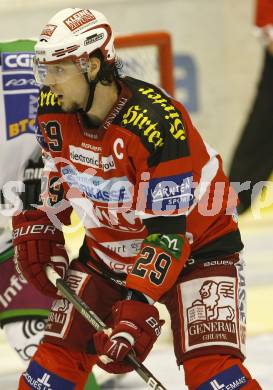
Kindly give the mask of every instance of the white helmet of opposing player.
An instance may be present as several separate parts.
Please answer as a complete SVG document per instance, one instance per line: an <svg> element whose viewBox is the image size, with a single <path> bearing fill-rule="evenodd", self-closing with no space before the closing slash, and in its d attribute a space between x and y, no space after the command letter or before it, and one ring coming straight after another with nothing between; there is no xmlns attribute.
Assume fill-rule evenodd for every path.
<svg viewBox="0 0 273 390"><path fill-rule="evenodd" d="M89 55L97 50L101 52L104 61L108 63L113 63L116 57L115 53L113 32L109 23L104 15L96 10L76 8L67 8L60 11L52 17L43 29L35 47L34 68L35 75L37 82L42 83L45 79L47 66L68 59L78 64L81 71L86 73Z"/></svg>

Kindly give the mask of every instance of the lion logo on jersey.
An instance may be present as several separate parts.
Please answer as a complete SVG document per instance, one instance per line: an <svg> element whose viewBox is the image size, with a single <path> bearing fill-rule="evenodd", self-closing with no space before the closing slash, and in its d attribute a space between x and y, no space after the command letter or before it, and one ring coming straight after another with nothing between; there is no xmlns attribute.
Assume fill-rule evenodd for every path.
<svg viewBox="0 0 273 390"><path fill-rule="evenodd" d="M206 280L202 285L199 291L200 299L195 300L190 308L188 308L188 317L189 323L193 322L197 320L217 320L232 321L235 316L235 312L233 308L228 304L227 300L228 298L233 299L234 297L234 286L232 282L226 282L228 281L217 283L212 280Z"/></svg>
<svg viewBox="0 0 273 390"><path fill-rule="evenodd" d="M69 307L69 301L67 299L61 298L63 299L58 299L53 302L51 309L51 311L62 312L64 312L63 313L67 311Z"/></svg>

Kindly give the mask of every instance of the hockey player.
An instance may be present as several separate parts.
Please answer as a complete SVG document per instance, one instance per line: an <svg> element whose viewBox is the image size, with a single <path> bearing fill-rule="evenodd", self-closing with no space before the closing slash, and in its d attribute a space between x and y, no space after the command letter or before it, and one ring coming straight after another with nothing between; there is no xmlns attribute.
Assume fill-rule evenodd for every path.
<svg viewBox="0 0 273 390"><path fill-rule="evenodd" d="M170 314L177 365L183 365L186 384L190 390L242 388L246 390L262 389L243 365L245 340L245 292L244 265L240 252L243 248L236 220L236 198L222 169L221 158L200 136L182 105L156 86L130 77L120 77L118 64L114 50L112 29L104 15L96 10L69 8L57 13L43 29L39 41L35 47L35 72L37 81L44 85L39 97L38 119L41 130L37 135L49 165L48 184L44 189L44 207L22 213L13 217L13 237L17 252L16 263L27 279L43 292L57 298L50 313L44 340L33 357L26 372L20 377L19 389L36 389L38 384L55 389L82 389L88 373L96 363L108 372L119 373L132 371L132 367L123 360L132 348L141 362L151 350L159 335L163 324L154 303L158 301L165 304ZM111 334L94 331L87 322L56 290L46 277L45 266L49 264L56 268L57 262L67 268L66 282L111 328ZM72 206L80 215L86 231L85 242L79 257L68 266L66 253L61 246L64 241L59 222L68 224ZM48 207L46 199L56 195L62 185L63 197L58 208ZM109 277L126 283L126 288L111 281Z"/></svg>

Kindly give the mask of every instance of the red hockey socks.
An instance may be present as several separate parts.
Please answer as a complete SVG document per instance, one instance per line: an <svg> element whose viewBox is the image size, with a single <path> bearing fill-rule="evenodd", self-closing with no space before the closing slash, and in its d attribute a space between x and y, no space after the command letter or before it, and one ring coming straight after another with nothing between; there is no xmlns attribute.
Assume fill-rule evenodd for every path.
<svg viewBox="0 0 273 390"><path fill-rule="evenodd" d="M51 388L55 390L83 390L89 374L97 360L97 356L84 354L79 352L69 351L56 345L45 343L40 345L32 359L26 371L22 375L20 379L18 390L24 390L44 388Z"/></svg>
<svg viewBox="0 0 273 390"><path fill-rule="evenodd" d="M252 379L247 369L243 365L240 359L226 355L209 355L198 357L188 360L183 363L185 374L185 380L186 384L190 390L206 390L228 388L233 388L245 390L262 390L260 386L256 381Z"/></svg>

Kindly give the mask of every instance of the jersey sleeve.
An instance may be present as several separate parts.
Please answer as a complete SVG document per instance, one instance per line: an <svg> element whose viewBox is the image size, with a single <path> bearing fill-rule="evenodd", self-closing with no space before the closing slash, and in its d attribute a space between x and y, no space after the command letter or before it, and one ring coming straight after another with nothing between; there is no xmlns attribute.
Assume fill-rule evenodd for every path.
<svg viewBox="0 0 273 390"><path fill-rule="evenodd" d="M150 131L146 127L145 131L139 132L139 139L133 139L131 149L131 158L136 171L136 188L134 198L136 205L137 214L142 220L151 233L185 233L185 222L187 211L192 204L194 195L193 184L193 171L192 162L188 140L188 131L190 126L192 126L190 119L187 113L180 104L174 101L170 101L167 106L167 110L161 110L161 115L155 117L153 127Z"/></svg>
<svg viewBox="0 0 273 390"><path fill-rule="evenodd" d="M188 132L192 126L189 116L179 103L161 98L161 109L150 113L150 125L146 125L144 130L139 132L138 139L133 137L130 156L136 171L136 189L135 194L136 212L148 230L148 235L142 244L140 252L131 271L126 278L126 288L143 293L148 300L157 301L174 285L182 270L190 254L190 245L186 236L186 214L193 202L193 169L188 140ZM161 95L149 93L147 97L158 101ZM134 121L137 121L136 115Z"/></svg>

